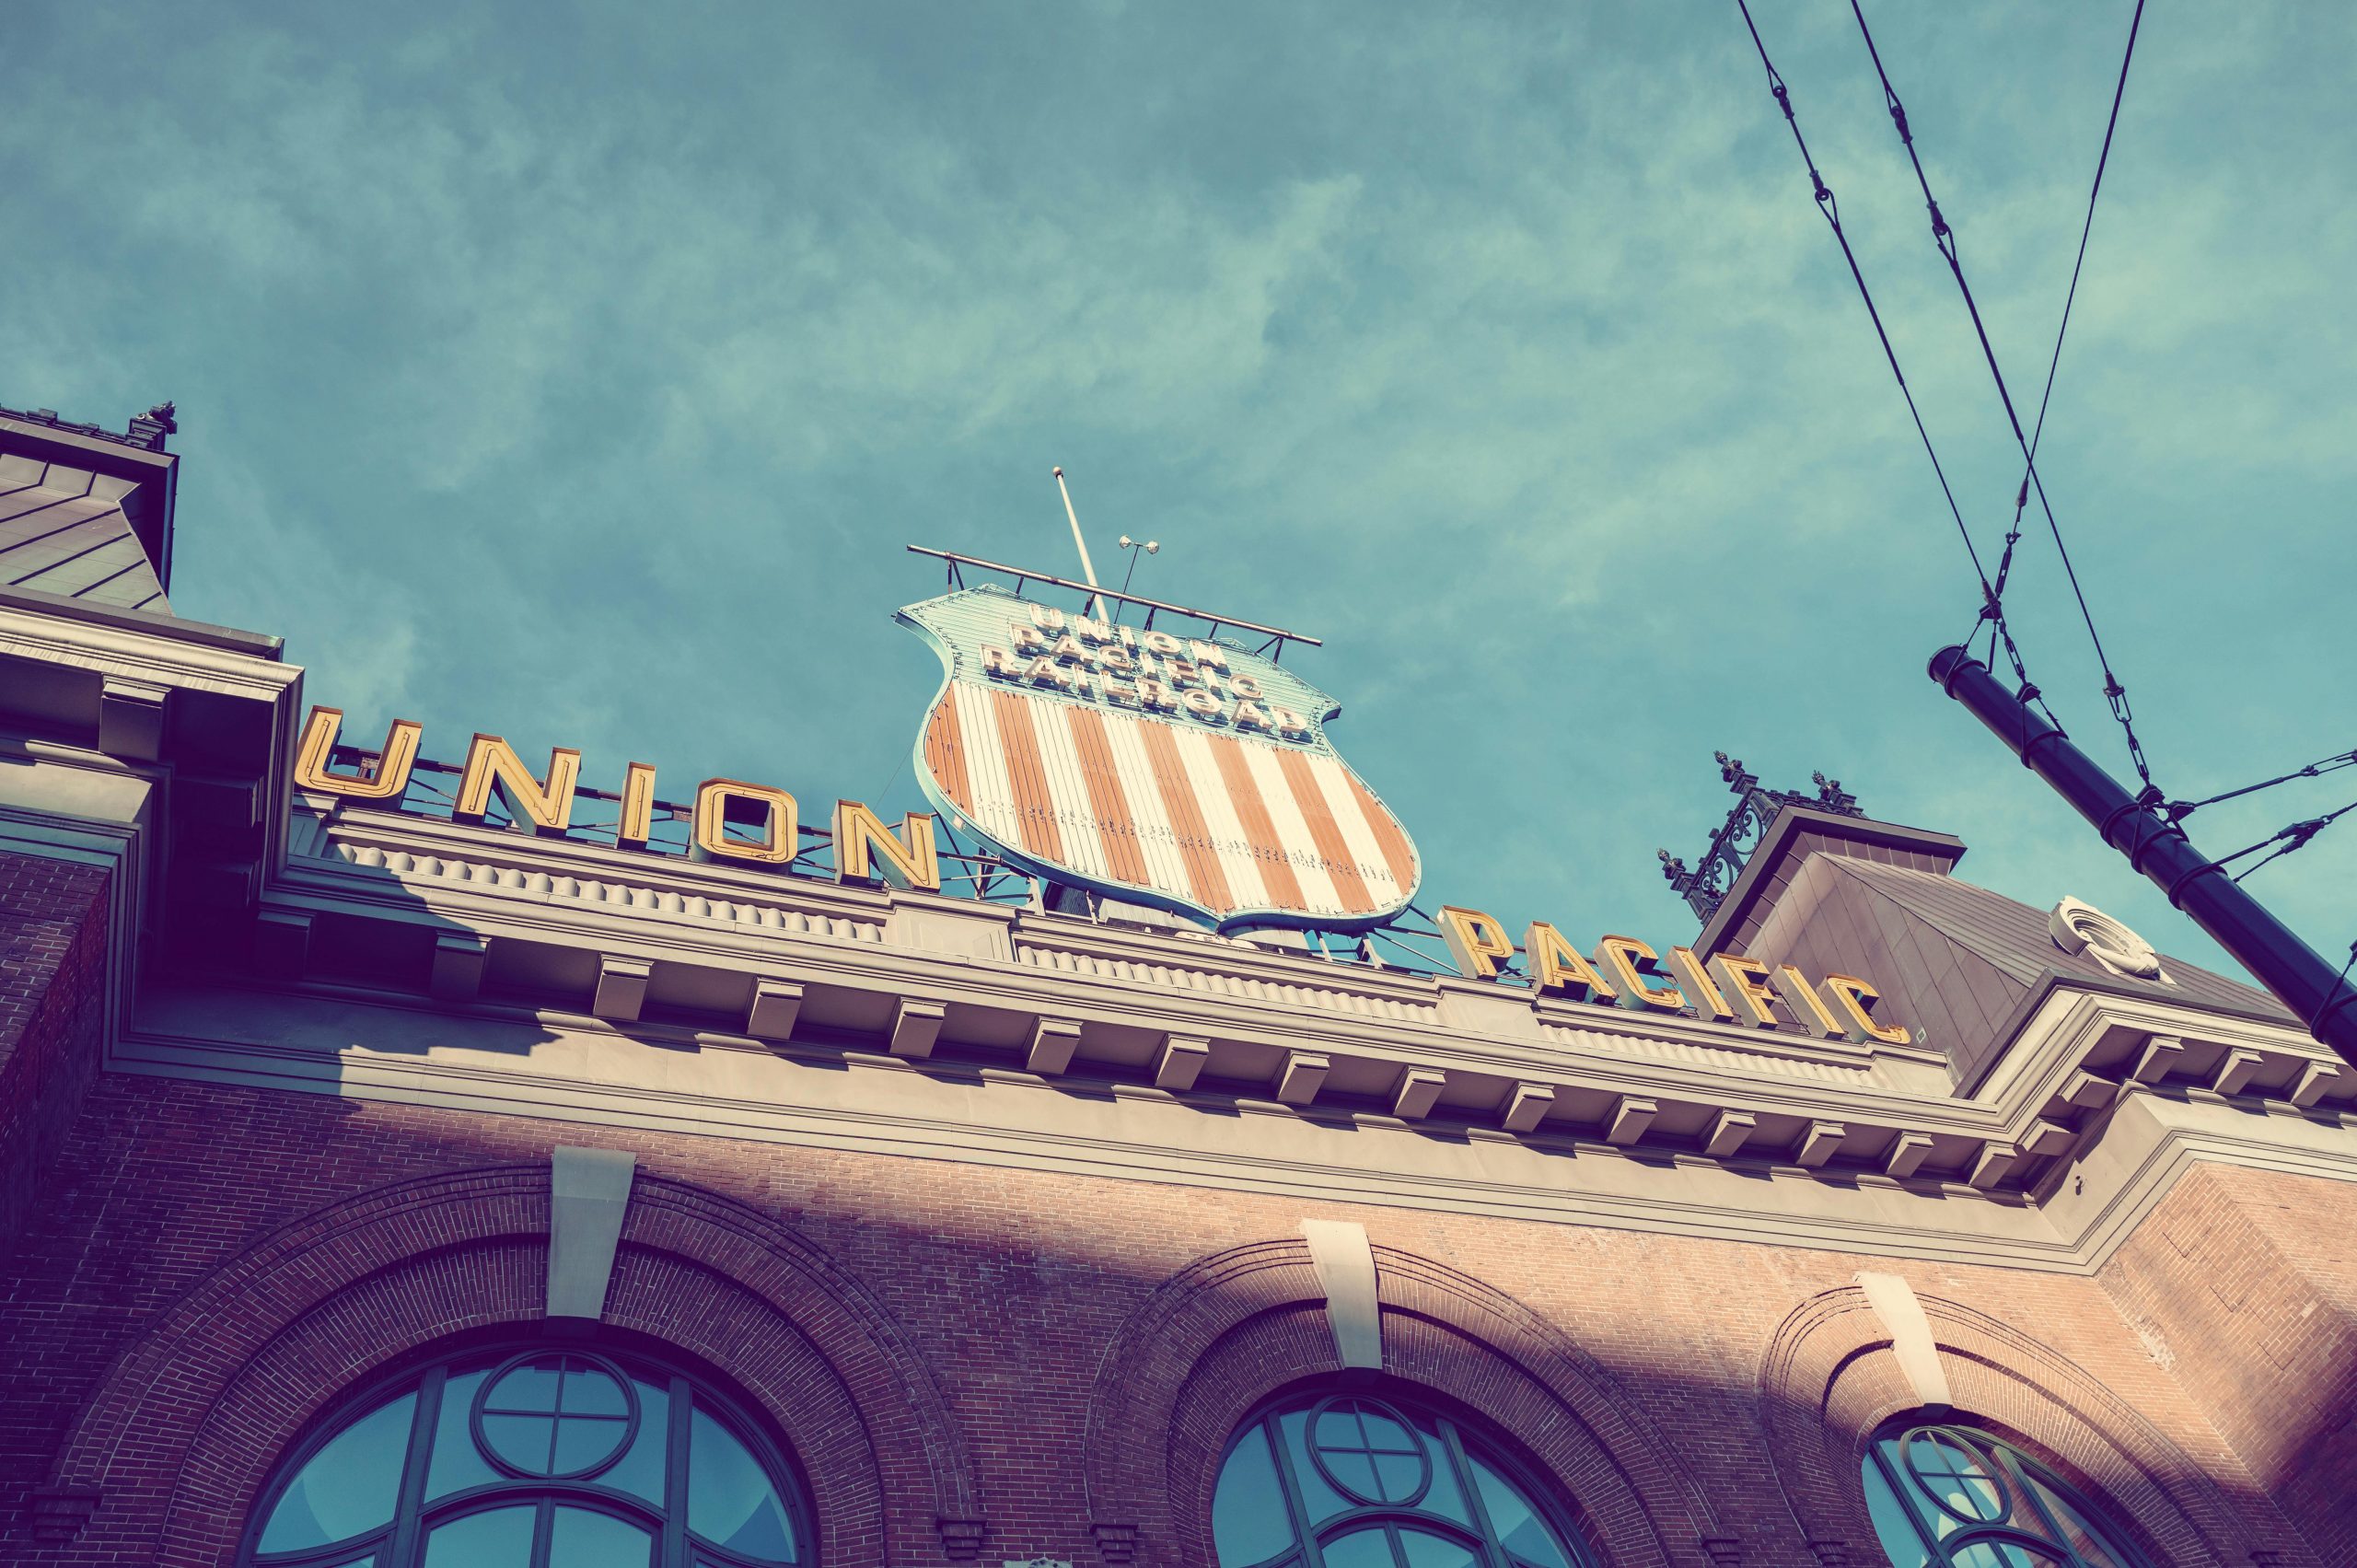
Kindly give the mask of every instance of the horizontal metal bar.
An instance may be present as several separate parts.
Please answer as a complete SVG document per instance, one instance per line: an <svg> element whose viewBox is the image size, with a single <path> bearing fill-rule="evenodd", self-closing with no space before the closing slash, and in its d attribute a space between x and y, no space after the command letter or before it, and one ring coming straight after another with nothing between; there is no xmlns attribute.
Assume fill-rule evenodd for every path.
<svg viewBox="0 0 2357 1568"><path fill-rule="evenodd" d="M1013 567L979 558L911 544L905 547L909 552L1015 577L1018 583L1036 582L1147 609L1179 614L1212 624L1315 646L1323 646L1320 639L1248 621L1219 615L1172 603L1099 587L1047 574Z"/></svg>

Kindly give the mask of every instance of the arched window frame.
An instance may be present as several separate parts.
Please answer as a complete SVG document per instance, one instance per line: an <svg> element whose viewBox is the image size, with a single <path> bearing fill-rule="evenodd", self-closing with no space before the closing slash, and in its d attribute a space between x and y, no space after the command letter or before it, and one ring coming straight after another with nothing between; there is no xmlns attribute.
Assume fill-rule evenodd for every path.
<svg viewBox="0 0 2357 1568"><path fill-rule="evenodd" d="M377 1568L411 1568L422 1561L428 1531L475 1513L531 1502L538 1506L535 1544L545 1540L552 1511L559 1504L619 1517L651 1533L651 1568L690 1568L707 1562L739 1568L777 1568L777 1564L689 1535L686 1491L690 1433L696 1407L718 1415L772 1480L787 1514L798 1555L792 1568L819 1568L818 1534L806 1478L789 1447L725 1380L661 1346L613 1336L542 1332L445 1343L349 1388L331 1400L275 1464L250 1508L238 1539L236 1568L338 1568L374 1552ZM426 1462L438 1430L441 1397L454 1372L489 1365L486 1390L512 1363L562 1353L615 1365L624 1375L658 1373L667 1391L666 1496L682 1499L678 1508L664 1508L574 1474L543 1476L518 1473L426 1502ZM322 1448L373 1410L413 1388L417 1395L392 1522L376 1532L301 1552L260 1552L260 1538L284 1494ZM481 1449L496 1454L480 1436L481 1412L470 1409L463 1429ZM644 1417L633 1392L633 1434Z"/></svg>
<svg viewBox="0 0 2357 1568"><path fill-rule="evenodd" d="M1866 1446L1865 1463L1873 1467L1903 1511L1933 1568L1956 1568L1956 1560L1975 1546L2016 1547L2065 1568L2113 1568L2113 1562L2088 1558L2076 1550L2042 1493L2051 1492L2097 1530L2118 1568L2154 1568L2137 1539L2107 1500L2063 1476L2040 1458L1988 1428L1959 1422L1929 1422L1918 1414L1885 1424ZM1943 1539L1922 1494L1922 1487L1901 1465L1912 1444L1936 1438L1959 1444L1976 1455L1996 1477L2007 1498L2020 1497L2051 1536L2050 1539L2014 1527L2011 1505L1999 1521L1964 1521L1950 1514L1959 1526ZM1896 1439L1901 1450L1898 1458L1886 1452L1883 1444ZM1887 1559L1888 1544L1878 1541Z"/></svg>
<svg viewBox="0 0 2357 1568"><path fill-rule="evenodd" d="M1256 1431L1266 1432L1294 1537L1292 1544L1249 1564L1228 1564L1213 1556L1219 1568L1261 1568L1296 1559L1303 1568L1324 1568L1322 1542L1376 1525L1405 1526L1457 1540L1486 1568L1525 1568L1504 1545L1474 1474L1465 1437L1472 1435L1481 1461L1513 1487L1538 1516L1574 1568L1596 1568L1599 1561L1560 1489L1520 1453L1516 1445L1486 1424L1419 1390L1353 1380L1295 1387L1261 1400L1233 1430L1220 1452L1208 1498L1215 1512L1219 1480L1238 1446ZM1297 1410L1307 1410L1305 1431L1314 1434L1319 1415L1337 1401L1353 1400L1388 1407L1400 1415L1431 1420L1440 1434L1440 1462L1448 1463L1476 1528L1414 1506L1430 1494L1432 1477L1408 1501L1364 1504L1313 1523L1292 1450L1280 1427L1281 1418ZM1358 1501L1355 1493L1336 1484L1329 1476L1327 1484L1348 1500Z"/></svg>

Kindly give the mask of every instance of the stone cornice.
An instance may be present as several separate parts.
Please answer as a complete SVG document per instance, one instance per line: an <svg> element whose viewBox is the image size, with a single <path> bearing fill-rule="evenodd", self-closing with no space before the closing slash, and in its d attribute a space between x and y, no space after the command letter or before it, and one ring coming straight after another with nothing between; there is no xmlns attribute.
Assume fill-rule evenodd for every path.
<svg viewBox="0 0 2357 1568"><path fill-rule="evenodd" d="M980 1074L975 1083L1051 1081L1076 1091L1507 1140L1531 1148L1610 1147L1618 1158L1790 1167L1814 1179L1974 1195L2047 1192L2089 1144L2126 1080L2233 1072L2232 1086L2344 1099L2351 1086L2302 1076L2323 1059L2293 1029L2098 988L2047 987L1998 1070L1977 1093L1949 1086L1935 1049L1802 1039L1617 1008L1534 1000L1526 990L1359 968L1232 941L1158 935L926 894L870 889L310 801L295 815L294 851L263 895L280 984L335 990L331 977L308 974L305 958L311 922L379 922L434 935L434 966L415 981L442 1016L531 1016L589 1030L778 1053L817 1050L924 1061L927 1072ZM2168 1070L2152 1077L2149 1042L2178 1041ZM504 996L479 993L485 971L505 975ZM649 1014L645 1004L691 998L693 1006ZM424 1069L377 1069L405 1085Z"/></svg>
<svg viewBox="0 0 2357 1568"><path fill-rule="evenodd" d="M143 679L175 689L206 691L274 705L300 679L302 670L255 652L246 652L173 635L169 627L128 626L35 612L14 604L0 603L0 652L33 661Z"/></svg>
<svg viewBox="0 0 2357 1568"><path fill-rule="evenodd" d="M1070 1174L1838 1250L2085 1273L2094 1272L2191 1163L2207 1159L2357 1181L2357 1124L2339 1112L2312 1112L2177 1086L2127 1087L2063 1162L2077 1179L2050 1199L1739 1156L1724 1161L1553 1131L1518 1136L1487 1126L1455 1126L959 1062L913 1061L821 1041L784 1044L659 1025L616 1026L579 1015L488 1006L456 1015L437 1003L310 986L296 992L167 987L154 994L115 1069L379 1101ZM2103 1033L2120 1020L2070 1018Z"/></svg>

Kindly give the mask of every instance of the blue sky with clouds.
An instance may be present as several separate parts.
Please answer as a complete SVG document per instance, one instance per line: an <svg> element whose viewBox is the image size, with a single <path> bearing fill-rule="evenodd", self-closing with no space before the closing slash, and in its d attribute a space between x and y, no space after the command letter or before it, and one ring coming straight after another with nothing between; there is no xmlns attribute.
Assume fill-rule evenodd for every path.
<svg viewBox="0 0 2357 1568"><path fill-rule="evenodd" d="M936 587L907 541L1071 570L1049 467L1064 464L1102 564L1120 532L1162 540L1137 587L1323 635L1303 668L1344 703L1335 740L1418 835L1433 899L1674 941L1693 927L1657 877L1656 844L1692 855L1726 807L1711 752L1726 747L1776 784L1835 773L1877 815L1965 836L1965 875L2039 905L2076 893L2197 960L2215 952L1923 678L1925 658L1971 623L1970 572L1731 3L1395 7L1348 6L16 6L0 67L1 401L108 422L176 397L185 457L174 600L184 614L284 634L315 701L426 721L428 754L456 757L472 729L583 748L590 783L651 760L669 793L714 773L914 805L904 760L937 672L889 610ZM2351 354L2357 11L2158 4L2148 14L2040 464L2163 784L2202 795L2357 742L2349 494L2357 466L2357 354ZM2131 6L1870 6L2009 375L2034 400L2061 301ZM1843 4L1766 0L1757 8L1984 549L2006 523L2018 460ZM2049 543L2031 535L2012 602L2026 652L2067 725L2124 772ZM2357 938L2357 825L2345 825L2252 883L2322 949ZM2357 796L2356 772L2196 819L2212 854Z"/></svg>

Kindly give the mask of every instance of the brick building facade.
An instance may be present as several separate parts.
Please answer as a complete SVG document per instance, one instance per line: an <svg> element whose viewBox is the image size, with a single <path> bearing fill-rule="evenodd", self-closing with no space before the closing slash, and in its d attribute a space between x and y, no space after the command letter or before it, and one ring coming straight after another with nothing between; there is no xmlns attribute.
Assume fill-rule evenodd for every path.
<svg viewBox="0 0 2357 1568"><path fill-rule="evenodd" d="M2059 943L2048 914L1955 877L1961 844L1932 832L1788 807L1695 947L1873 979L1904 1040L1852 1039L1548 998L1495 980L1399 972L1251 942L508 830L296 783L306 695L274 640L179 619L163 603L171 459L160 439L0 418L0 566L14 517L82 498L72 524L135 540L157 574L153 601L96 598L54 574L0 598L0 1560L20 1564L232 1564L271 1555L262 1519L315 1448L354 1420L354 1392L508 1355L668 1368L724 1411L792 1494L800 1562L1225 1565L1214 1496L1239 1434L1273 1401L1357 1399L1455 1423L1533 1497L1573 1558L1618 1568L1802 1568L1886 1561L1864 1482L1881 1438L1932 1425L1987 1434L2066 1488L2124 1563L2356 1563L2357 1140L2351 1077L2264 994L2166 958L2154 975ZM321 1562L432 1556L435 1514L411 1497L391 1534ZM570 1560L544 1514L533 1552Z"/></svg>

